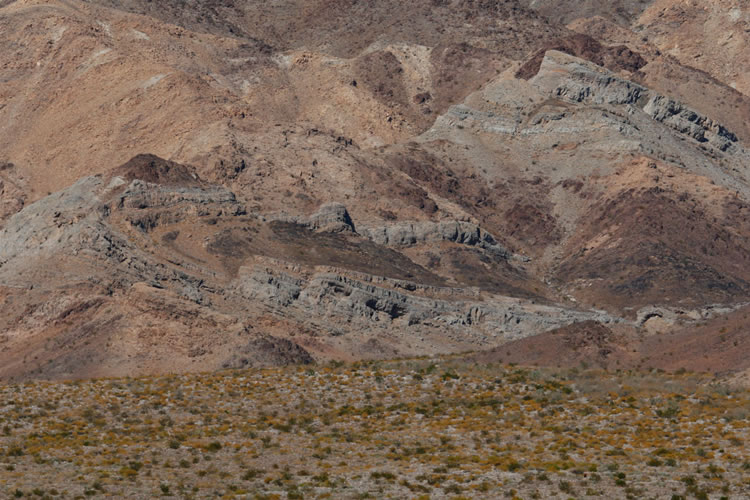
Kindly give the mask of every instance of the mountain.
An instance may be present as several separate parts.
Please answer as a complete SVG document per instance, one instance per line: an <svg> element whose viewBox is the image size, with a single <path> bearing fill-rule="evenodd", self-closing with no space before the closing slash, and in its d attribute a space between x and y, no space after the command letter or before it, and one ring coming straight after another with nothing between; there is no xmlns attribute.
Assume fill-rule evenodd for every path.
<svg viewBox="0 0 750 500"><path fill-rule="evenodd" d="M750 61L746 53L750 8L735 0L703 4L670 0L601 2L437 0L357 2L353 0L275 1L18 0L0 2L0 329L0 377L69 378L213 370L224 368L478 352L478 358L559 364L580 363L679 369L664 356L685 348L685 360L711 352L705 368L737 379L748 369L741 354L748 339L738 318L750 300L750 149ZM715 341L726 320L737 326L728 356Z"/></svg>

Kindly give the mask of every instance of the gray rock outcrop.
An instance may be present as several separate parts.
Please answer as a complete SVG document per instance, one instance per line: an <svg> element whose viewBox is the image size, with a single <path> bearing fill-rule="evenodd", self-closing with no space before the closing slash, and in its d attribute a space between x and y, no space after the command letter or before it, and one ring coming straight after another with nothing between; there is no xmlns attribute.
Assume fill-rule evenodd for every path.
<svg viewBox="0 0 750 500"><path fill-rule="evenodd" d="M604 323L614 323L622 320L599 311L582 311L538 304L520 299L497 297L471 299L469 290L428 288L415 284L410 288L387 278L379 278L376 283L331 270L324 269L309 275L297 275L293 269L285 270L284 263L278 263L277 269L271 266L272 262L264 262L251 267L243 268L233 284L234 290L246 299L263 302L273 307L283 307L286 314L295 314L311 320L316 319L332 326L331 331L346 330L335 325L344 325L357 330L372 328L392 329L397 326L400 336L432 329L451 330L453 334L469 338L491 338L506 340L520 338L578 321L593 320Z"/></svg>
<svg viewBox="0 0 750 500"><path fill-rule="evenodd" d="M321 205L317 211L308 217L302 216L290 216L282 214L270 215L263 217L264 220L292 223L306 227L314 231L325 232L355 232L355 227L345 205L335 202L332 202Z"/></svg>
<svg viewBox="0 0 750 500"><path fill-rule="evenodd" d="M654 95L642 109L655 120L661 122L679 132L685 134L702 143L707 142L721 151L726 151L738 140L736 135L717 122L686 107L681 103L661 95Z"/></svg>
<svg viewBox="0 0 750 500"><path fill-rule="evenodd" d="M538 74L532 79L532 83L540 90L556 97L578 103L605 104L637 104L642 97L648 94L648 90L640 85L618 77L604 68L558 51L548 51L543 60Z"/></svg>
<svg viewBox="0 0 750 500"><path fill-rule="evenodd" d="M308 224L310 228L317 231L334 232L348 231L355 232L355 227L345 205L339 203L333 202L322 205L319 210L309 217Z"/></svg>
<svg viewBox="0 0 750 500"><path fill-rule="evenodd" d="M533 85L543 92L558 98L577 103L586 103L598 105L629 105L640 109L654 120L701 143L707 143L721 151L727 151L734 144L738 142L737 136L719 123L689 108L683 104L616 75L606 69L570 55L555 51L549 51L545 56L539 72L532 80Z"/></svg>
<svg viewBox="0 0 750 500"><path fill-rule="evenodd" d="M213 185L196 187L188 186L165 186L148 183L138 179L131 181L119 197L119 208L133 208L137 209L154 208L167 208L183 203L187 203L199 207L203 205L227 205L230 214L237 214L244 213L244 208L238 204L235 195L225 188Z"/></svg>
<svg viewBox="0 0 750 500"><path fill-rule="evenodd" d="M373 228L360 228L358 233L383 246L406 247L422 244L446 241L471 246L476 246L503 258L509 258L512 254L495 240L493 236L476 225L465 221L445 221L437 222L421 221L419 222L406 222Z"/></svg>

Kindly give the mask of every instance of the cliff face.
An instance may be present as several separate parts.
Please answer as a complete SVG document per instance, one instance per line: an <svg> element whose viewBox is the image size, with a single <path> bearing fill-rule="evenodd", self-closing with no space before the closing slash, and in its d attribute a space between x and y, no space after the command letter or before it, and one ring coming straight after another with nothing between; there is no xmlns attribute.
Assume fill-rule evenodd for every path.
<svg viewBox="0 0 750 500"><path fill-rule="evenodd" d="M748 9L736 1L701 10L693 2L411 2L407 8L398 2L168 2L162 1L0 1L0 334L0 377L68 377L198 370L331 359L379 358L495 349L514 340L514 351L548 359L575 344L523 339L579 323L614 352L630 352L656 330L681 335L681 329L733 311L750 300L749 152L750 98L741 78L749 69L742 46ZM721 29L721 36L699 37L698 21ZM577 362L595 348L564 354ZM729 360L726 371L744 368ZM659 321L643 320L659 310Z"/></svg>

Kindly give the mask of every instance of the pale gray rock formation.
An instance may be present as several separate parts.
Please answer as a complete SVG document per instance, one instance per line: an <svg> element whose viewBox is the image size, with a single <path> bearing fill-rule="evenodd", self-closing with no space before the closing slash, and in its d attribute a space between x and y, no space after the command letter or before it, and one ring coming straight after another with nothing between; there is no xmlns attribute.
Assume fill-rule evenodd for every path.
<svg viewBox="0 0 750 500"><path fill-rule="evenodd" d="M498 342L525 337L549 329L579 321L593 320L605 323L617 323L625 321L600 311L584 311L537 304L532 301L498 296L485 297L473 295L473 290L432 287L363 275L352 275L341 270L323 269L307 274L298 274L292 266L266 261L242 269L233 287L246 300L261 301L273 307L282 307L286 314L293 314L329 324L331 332L374 328L394 331L403 336L417 335L430 330L450 330L452 335Z"/></svg>
<svg viewBox="0 0 750 500"><path fill-rule="evenodd" d="M100 177L88 177L82 179L67 189L51 195L26 207L9 219L5 227L0 233L0 265L7 263L15 258L62 252L75 255L82 251L95 252L107 252L112 246L112 236L102 221L102 216L98 208L101 201L98 195L106 187Z"/></svg>
<svg viewBox="0 0 750 500"><path fill-rule="evenodd" d="M174 186L153 184L136 179L130 182L124 190L110 203L104 205L104 210L119 209L129 209L133 212L129 219L132 225L144 231L148 231L159 225L179 222L189 215L195 215L201 217L208 217L245 215L246 211L245 207L237 201L234 193L222 187L213 185L195 186Z"/></svg>
<svg viewBox="0 0 750 500"><path fill-rule="evenodd" d="M555 51L549 51L545 56L538 74L532 79L532 83L541 91L555 97L573 102L600 105L629 105L638 107L654 120L667 126L679 133L686 135L701 143L707 143L721 151L726 151L734 144L738 142L737 136L721 124L689 108L683 104L616 75L606 69L570 55Z"/></svg>
<svg viewBox="0 0 750 500"><path fill-rule="evenodd" d="M645 112L657 121L661 122L679 132L688 135L700 143L707 142L721 151L727 151L733 144L738 142L737 136L715 121L688 108L683 104L661 95L654 95L643 108Z"/></svg>
<svg viewBox="0 0 750 500"><path fill-rule="evenodd" d="M35 281L52 283L58 286L87 281L125 288L137 282L146 282L158 287L171 286L179 295L197 303L204 303L203 280L177 268L168 266L151 255L120 228L109 222L113 211L122 210L127 211L126 221L135 229L146 232L159 225L182 220L189 214L204 216L235 216L244 213L244 207L236 202L235 196L224 188L166 187L134 180L128 184L118 176L108 181L99 175L83 178L71 186L29 205L9 219L0 233L0 286L32 286ZM30 262L36 262L33 273L29 271ZM156 213L146 208L159 208Z"/></svg>
<svg viewBox="0 0 750 500"><path fill-rule="evenodd" d="M6 262L16 257L36 254L65 252L70 255L76 255L80 252L90 255L98 254L106 258L116 257L115 253L119 247L122 254L126 247L129 252L135 250L126 241L126 237L118 233L105 221L114 209L131 209L134 213L147 208L169 209L171 215L165 219L181 220L188 212L200 215L238 215L244 213L244 208L236 202L234 195L226 189L214 187L201 188L165 187L136 180L127 185L123 179L115 177L108 183L100 176L84 177L68 188L44 198L26 207L9 219L6 226L0 233L3 244L0 248L0 262ZM145 231L158 223L151 217L147 222L135 216L131 220L132 225Z"/></svg>
<svg viewBox="0 0 750 500"><path fill-rule="evenodd" d="M327 232L355 232L355 227L345 205L337 202L332 202L321 205L317 211L309 216L291 216L283 214L277 214L267 215L261 218L267 221L275 221L291 223L306 227L314 231Z"/></svg>
<svg viewBox="0 0 750 500"><path fill-rule="evenodd" d="M693 173L707 177L717 184L750 196L750 187L744 174L750 161L750 153L727 126L670 98L588 61L565 53L549 50L544 57L538 73L528 81L521 81L502 75L459 104L453 106L435 121L434 126L419 137L421 143L428 145L436 141L449 140L475 149L475 160L488 172L488 178L501 174L502 170L483 160L477 149L497 154L506 140L512 140L518 149L526 152L522 162L529 157L538 157L528 171L557 183L576 176L612 173L610 166L638 155L648 156L677 166ZM570 154L558 155L560 145L571 147ZM605 163L599 157L608 158Z"/></svg>
<svg viewBox="0 0 750 500"><path fill-rule="evenodd" d="M285 307L290 305L299 298L304 282L302 279L293 276L285 273L274 273L270 268L254 268L235 282L236 289L243 298L254 300L259 300L274 303Z"/></svg>
<svg viewBox="0 0 750 500"><path fill-rule="evenodd" d="M346 206L340 203L333 202L322 205L319 210L309 217L308 224L310 228L317 231L334 232L348 231L355 232L354 224L347 210Z"/></svg>
<svg viewBox="0 0 750 500"><path fill-rule="evenodd" d="M476 246L500 257L507 258L511 256L510 252L497 242L493 236L476 225L465 221L443 221L439 222L419 221L417 222L403 222L375 228L360 228L358 232L374 242L385 246L406 247L428 243L445 242L451 242L471 246Z"/></svg>
<svg viewBox="0 0 750 500"><path fill-rule="evenodd" d="M212 204L219 204L231 206L230 214L243 214L243 209L237 202L235 195L224 187L209 185L197 187L165 186L150 183L136 179L131 182L119 197L119 207L126 208L144 209L149 208L168 208L183 203L188 203L198 206Z"/></svg>
<svg viewBox="0 0 750 500"><path fill-rule="evenodd" d="M543 60L538 74L532 79L532 83L541 91L556 97L579 103L620 105L621 104L635 104L648 92L646 88L617 76L603 68L573 56L556 51L548 51Z"/></svg>

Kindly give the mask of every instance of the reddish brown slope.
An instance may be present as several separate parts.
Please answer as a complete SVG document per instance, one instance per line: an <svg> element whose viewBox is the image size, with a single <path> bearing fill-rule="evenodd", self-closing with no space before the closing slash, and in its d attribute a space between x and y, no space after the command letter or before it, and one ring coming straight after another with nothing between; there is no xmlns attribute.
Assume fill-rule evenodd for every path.
<svg viewBox="0 0 750 500"><path fill-rule="evenodd" d="M503 362L529 366L563 367L565 368L583 366L614 368L623 365L633 356L629 351L629 345L632 341L628 336L616 333L609 327L600 323L588 321L556 329L528 338L511 342L490 351L479 354L471 359L483 363Z"/></svg>
<svg viewBox="0 0 750 500"><path fill-rule="evenodd" d="M750 368L750 322L748 318L750 307L745 307L727 315L710 320L701 325L681 329L670 333L660 334L648 337L639 345L638 352L644 368L659 368L672 371L680 369L692 371L708 372L724 375L740 372Z"/></svg>

